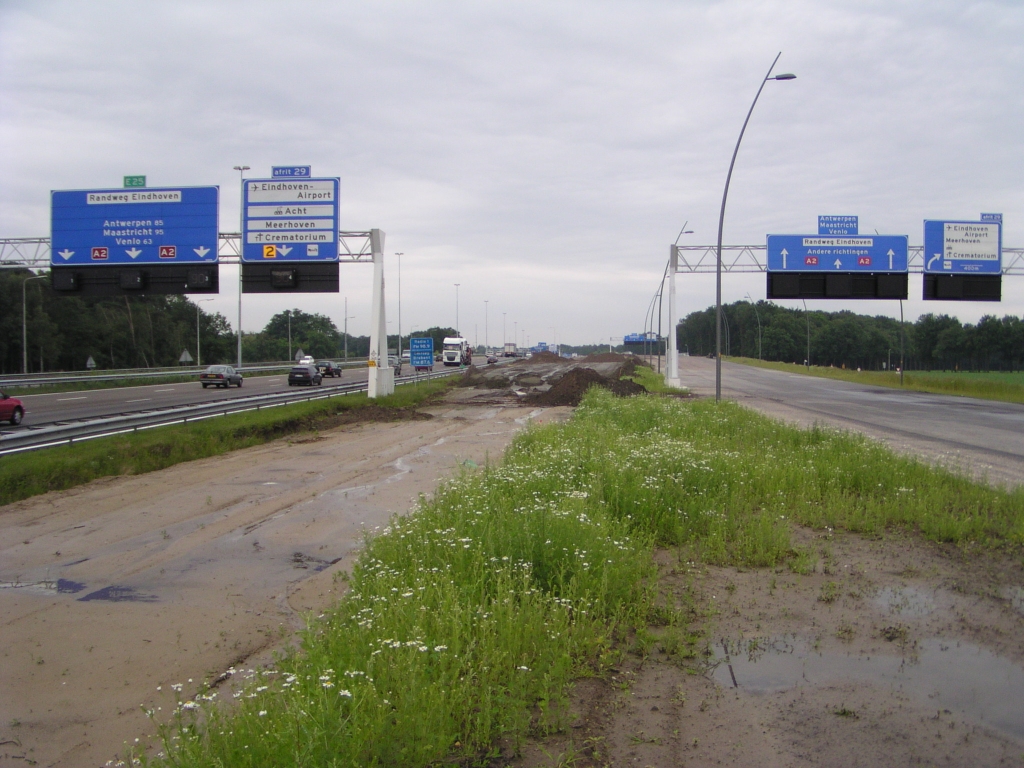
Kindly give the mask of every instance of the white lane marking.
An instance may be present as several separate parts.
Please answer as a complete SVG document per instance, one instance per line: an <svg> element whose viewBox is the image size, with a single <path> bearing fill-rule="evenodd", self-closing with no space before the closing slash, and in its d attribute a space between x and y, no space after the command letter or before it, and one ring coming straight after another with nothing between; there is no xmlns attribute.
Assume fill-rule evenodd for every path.
<svg viewBox="0 0 1024 768"><path fill-rule="evenodd" d="M139 399L129 400L125 402L127 403L143 402L151 400L151 398L144 398L143 399Z"/></svg>
<svg viewBox="0 0 1024 768"><path fill-rule="evenodd" d="M154 390L154 393L160 393L171 392L176 391L172 388L170 389Z"/></svg>
<svg viewBox="0 0 1024 768"><path fill-rule="evenodd" d="M83 396L79 397L65 398L58 399L58 402L69 401L76 400L87 399L87 396Z"/></svg>

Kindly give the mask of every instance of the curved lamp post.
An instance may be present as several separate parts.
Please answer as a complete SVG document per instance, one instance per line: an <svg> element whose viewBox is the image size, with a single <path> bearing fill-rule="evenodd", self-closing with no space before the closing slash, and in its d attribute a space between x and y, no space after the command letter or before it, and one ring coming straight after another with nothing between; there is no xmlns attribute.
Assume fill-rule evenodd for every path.
<svg viewBox="0 0 1024 768"><path fill-rule="evenodd" d="M27 315L27 303L26 286L29 281L49 277L45 274L40 275L32 275L22 280L22 316L23 323L22 334L22 373L27 374Z"/></svg>
<svg viewBox="0 0 1024 768"><path fill-rule="evenodd" d="M795 79L796 75L788 73L771 76L771 72L781 55L781 51L776 57L762 82L752 103L742 127L731 159L723 194L719 220L716 259L716 402L721 400L721 347L722 325L722 305L721 301L722 289L722 241L726 203L731 177L741 141L753 110L764 86L770 80L790 80Z"/></svg>

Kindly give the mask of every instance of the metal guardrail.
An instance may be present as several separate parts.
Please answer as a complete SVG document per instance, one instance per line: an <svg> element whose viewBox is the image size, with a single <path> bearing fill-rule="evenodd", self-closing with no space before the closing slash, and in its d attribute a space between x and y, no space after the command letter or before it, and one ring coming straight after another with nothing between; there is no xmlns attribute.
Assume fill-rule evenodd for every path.
<svg viewBox="0 0 1024 768"><path fill-rule="evenodd" d="M231 414L347 395L367 390L367 382L333 386L326 390L318 389L314 392L289 392L234 398L230 400L174 407L132 414L102 417L71 423L59 423L26 429L0 436L0 456L62 445L71 445L76 442L175 424L182 424ZM412 375L396 380L396 386L455 375L460 369Z"/></svg>
<svg viewBox="0 0 1024 768"><path fill-rule="evenodd" d="M149 379L165 377L194 376L205 370L209 366L182 366L174 368L143 369L116 369L99 373L82 373L56 372L48 374L6 374L0 380L0 388L18 386L44 386L49 384L70 383L80 383L96 381L110 381L130 379ZM243 374L248 373L287 370L296 364L280 362L246 366L238 370ZM362 358L336 364L342 368L357 368L366 367L366 359Z"/></svg>

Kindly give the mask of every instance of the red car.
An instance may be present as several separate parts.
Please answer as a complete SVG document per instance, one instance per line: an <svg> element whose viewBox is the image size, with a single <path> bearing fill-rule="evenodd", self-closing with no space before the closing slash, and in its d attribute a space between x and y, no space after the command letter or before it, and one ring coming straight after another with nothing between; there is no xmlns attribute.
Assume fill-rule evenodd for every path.
<svg viewBox="0 0 1024 768"><path fill-rule="evenodd" d="M0 391L0 421L7 421L11 424L16 425L20 424L24 415L24 405L20 399L8 395Z"/></svg>

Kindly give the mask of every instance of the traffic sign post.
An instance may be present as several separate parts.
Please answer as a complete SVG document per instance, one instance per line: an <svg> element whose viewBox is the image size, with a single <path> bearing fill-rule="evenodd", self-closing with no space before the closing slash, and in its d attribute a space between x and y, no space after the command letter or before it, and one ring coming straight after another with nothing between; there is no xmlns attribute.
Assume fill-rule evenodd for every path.
<svg viewBox="0 0 1024 768"><path fill-rule="evenodd" d="M925 220L924 225L924 278L923 299L928 300L962 300L1001 301L1002 247L1002 214L982 214L979 221Z"/></svg>
<svg viewBox="0 0 1024 768"><path fill-rule="evenodd" d="M410 364L417 370L423 369L428 370L432 369L434 364L433 338L429 337L413 337L409 339L410 359Z"/></svg>
<svg viewBox="0 0 1024 768"><path fill-rule="evenodd" d="M217 293L219 187L191 187L55 191L51 192L51 263L54 288L59 291L81 291L87 295L117 295L123 292L160 293Z"/></svg>
<svg viewBox="0 0 1024 768"><path fill-rule="evenodd" d="M310 170L308 166L274 167L274 174L281 172L277 179L245 179L243 190L243 242L241 253L243 272L243 292L338 292L338 268L339 178L309 178L302 175Z"/></svg>
<svg viewBox="0 0 1024 768"><path fill-rule="evenodd" d="M898 299L906 299L908 294L908 237L904 235L769 235L766 240L767 298ZM854 220L834 222L837 228L856 229L856 217L819 217L819 228L832 226L832 222L821 219Z"/></svg>

